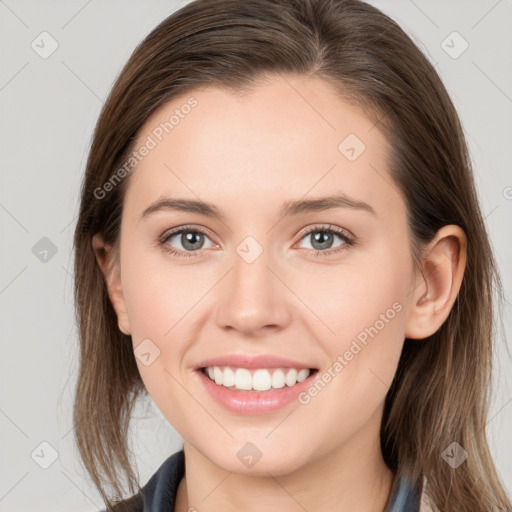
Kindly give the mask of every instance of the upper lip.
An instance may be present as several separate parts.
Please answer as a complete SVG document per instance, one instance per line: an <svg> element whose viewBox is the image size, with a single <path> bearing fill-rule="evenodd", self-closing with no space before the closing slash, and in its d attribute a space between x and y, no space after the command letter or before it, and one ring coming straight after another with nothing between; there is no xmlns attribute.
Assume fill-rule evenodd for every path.
<svg viewBox="0 0 512 512"><path fill-rule="evenodd" d="M260 355L254 356L233 354L231 355L225 355L205 360L196 365L196 369L218 366L229 366L239 368L278 368L282 367L300 369L304 368L308 369L313 368L312 366L295 360L268 354L269 355Z"/></svg>

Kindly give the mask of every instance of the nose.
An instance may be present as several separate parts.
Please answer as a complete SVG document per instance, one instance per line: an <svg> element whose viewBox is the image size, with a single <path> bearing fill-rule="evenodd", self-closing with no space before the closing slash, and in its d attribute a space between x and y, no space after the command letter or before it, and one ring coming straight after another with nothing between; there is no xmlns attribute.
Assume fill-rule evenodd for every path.
<svg viewBox="0 0 512 512"><path fill-rule="evenodd" d="M225 330L235 330L244 335L258 338L267 334L269 329L276 331L286 328L291 319L291 293L283 282L283 278L276 269L275 261L271 262L267 252L264 250L253 262L241 251L234 255L232 267L218 288L218 299L216 303L216 320L219 327Z"/></svg>

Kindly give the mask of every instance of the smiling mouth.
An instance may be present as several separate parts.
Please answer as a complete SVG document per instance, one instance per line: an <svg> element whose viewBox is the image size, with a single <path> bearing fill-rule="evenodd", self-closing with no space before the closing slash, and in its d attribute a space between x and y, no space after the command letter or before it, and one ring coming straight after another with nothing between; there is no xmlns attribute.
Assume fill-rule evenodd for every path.
<svg viewBox="0 0 512 512"><path fill-rule="evenodd" d="M256 393L264 391L276 391L283 388L288 388L293 387L319 371L315 368L308 369L304 368L299 369L293 368L261 368L255 369L239 368L228 366L213 366L211 367L202 367L197 369L213 382L218 385L234 391L242 391Z"/></svg>

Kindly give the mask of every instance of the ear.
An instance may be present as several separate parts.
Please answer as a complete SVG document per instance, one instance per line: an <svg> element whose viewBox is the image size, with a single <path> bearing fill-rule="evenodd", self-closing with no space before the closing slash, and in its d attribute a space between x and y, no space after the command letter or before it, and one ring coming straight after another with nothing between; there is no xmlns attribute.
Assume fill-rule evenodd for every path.
<svg viewBox="0 0 512 512"><path fill-rule="evenodd" d="M131 334L126 305L122 289L118 261L112 248L104 242L100 234L95 234L92 238L92 244L98 264L104 276L110 300L117 315L119 328L124 334L129 335Z"/></svg>
<svg viewBox="0 0 512 512"><path fill-rule="evenodd" d="M458 225L447 225L440 229L432 241L423 252L421 276L417 276L415 287L412 291L412 298L406 325L405 337L413 339L423 339L435 333L445 321L449 314L460 289L466 265L467 251L467 241L465 233Z"/></svg>

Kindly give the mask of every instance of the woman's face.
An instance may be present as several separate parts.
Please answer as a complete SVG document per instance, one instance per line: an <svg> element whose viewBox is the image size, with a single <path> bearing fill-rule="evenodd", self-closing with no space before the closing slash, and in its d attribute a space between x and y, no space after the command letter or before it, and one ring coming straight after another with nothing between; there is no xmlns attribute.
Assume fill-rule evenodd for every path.
<svg viewBox="0 0 512 512"><path fill-rule="evenodd" d="M245 95L232 95L217 87L198 90L167 103L148 120L138 138L139 159L125 197L121 228L120 277L124 303L117 307L121 329L131 335L141 377L152 400L185 441L217 465L231 472L258 474L283 474L331 452L357 455L367 449L368 439L378 439L383 403L395 373L404 338L414 275L407 228L405 204L387 170L386 139L362 112L340 99L325 81L299 77L275 78ZM285 376L292 367L318 369L301 383L263 392L233 391L210 381L196 368L206 360L226 356L274 356L294 360L294 364L267 360L250 369L243 361L218 362L220 367L247 368L251 378L259 367L257 380L264 388L280 366ZM188 201L187 208L150 208L165 199ZM191 204L201 201L213 206L209 212ZM252 467L246 455L259 459ZM186 227L189 233L169 233ZM248 373L241 370L239 384Z"/></svg>

